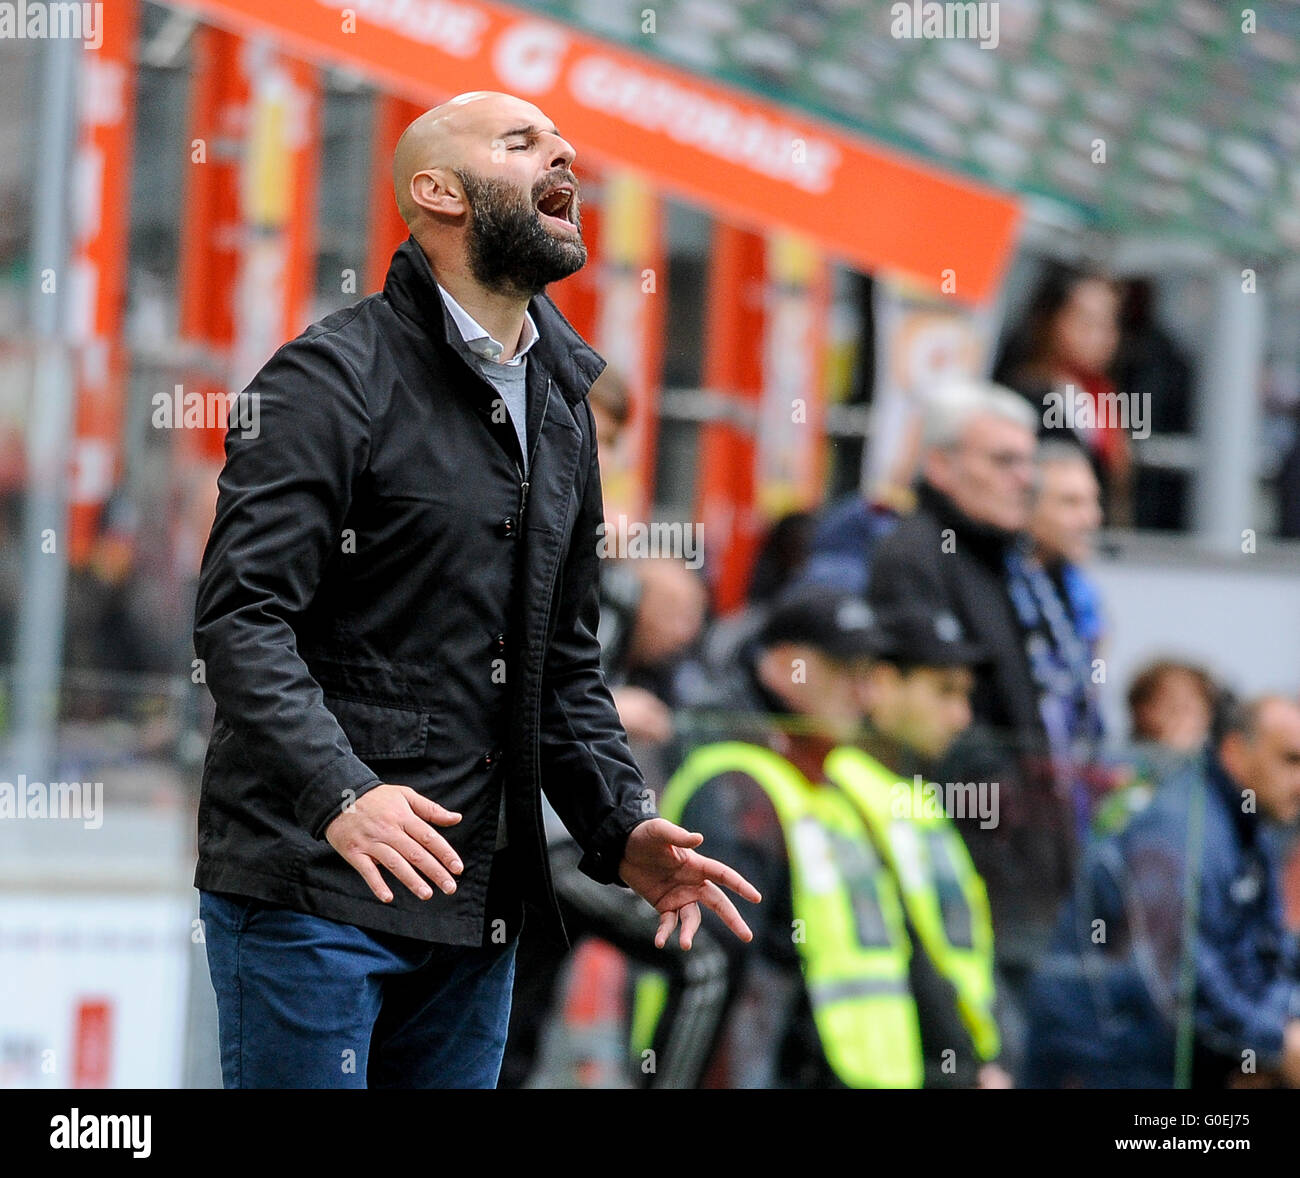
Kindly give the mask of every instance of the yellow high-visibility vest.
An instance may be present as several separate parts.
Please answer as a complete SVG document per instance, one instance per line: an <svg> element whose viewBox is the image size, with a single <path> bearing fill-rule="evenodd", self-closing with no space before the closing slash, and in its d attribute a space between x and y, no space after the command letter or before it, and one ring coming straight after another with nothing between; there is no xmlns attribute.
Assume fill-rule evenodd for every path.
<svg viewBox="0 0 1300 1178"><path fill-rule="evenodd" d="M994 1013L993 928L987 892L957 828L942 805L919 805L911 783L902 783L880 763L857 748L839 747L826 757L826 775L858 802L872 829L877 845L888 859L916 934L935 967L956 989L960 1014L982 1061L994 1060L1000 1051L1000 1039Z"/></svg>
<svg viewBox="0 0 1300 1178"><path fill-rule="evenodd" d="M677 823L698 787L722 774L741 771L760 784L772 802L784 832L790 866L795 941L821 1047L835 1074L849 1087L920 1088L923 1078L922 1048L916 1006L909 988L910 946L901 902L890 871L876 853L863 813L837 786L813 784L789 762L771 750L741 741L707 745L692 753L669 781L660 800L660 814ZM662 1010L663 986L650 980L638 998L636 1037L647 1042Z"/></svg>

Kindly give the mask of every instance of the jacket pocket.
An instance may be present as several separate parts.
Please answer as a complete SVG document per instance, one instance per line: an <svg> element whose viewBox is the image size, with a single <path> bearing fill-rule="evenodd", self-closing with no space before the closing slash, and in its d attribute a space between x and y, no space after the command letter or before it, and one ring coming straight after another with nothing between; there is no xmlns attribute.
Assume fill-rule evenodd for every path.
<svg viewBox="0 0 1300 1178"><path fill-rule="evenodd" d="M428 727L428 714L423 711L336 697L326 695L324 703L340 723L356 755L361 758L405 758L422 756L425 751Z"/></svg>

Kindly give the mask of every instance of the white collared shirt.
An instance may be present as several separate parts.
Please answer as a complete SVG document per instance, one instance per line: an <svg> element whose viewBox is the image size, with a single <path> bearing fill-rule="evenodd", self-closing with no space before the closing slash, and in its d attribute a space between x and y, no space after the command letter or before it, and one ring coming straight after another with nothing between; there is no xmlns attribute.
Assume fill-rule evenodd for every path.
<svg viewBox="0 0 1300 1178"><path fill-rule="evenodd" d="M468 348L473 352L484 375L500 394L516 432L524 460L523 469L526 474L528 466L526 370L526 355L538 338L538 331L530 313L526 309L521 339L523 343L514 357L502 363L499 358L505 349L438 283L438 288Z"/></svg>
<svg viewBox="0 0 1300 1178"><path fill-rule="evenodd" d="M504 346L494 338L468 313L441 284L436 284L466 344L475 355L495 363L501 363L500 358L504 351ZM539 336L530 313L526 310L520 346L514 357L504 363L510 365L519 365Z"/></svg>

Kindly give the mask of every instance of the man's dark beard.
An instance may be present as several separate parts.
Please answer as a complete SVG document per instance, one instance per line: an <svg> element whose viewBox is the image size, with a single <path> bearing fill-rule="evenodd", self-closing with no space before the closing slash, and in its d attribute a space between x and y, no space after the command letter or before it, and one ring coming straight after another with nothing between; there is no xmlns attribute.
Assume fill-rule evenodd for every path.
<svg viewBox="0 0 1300 1178"><path fill-rule="evenodd" d="M457 170L471 208L467 245L470 270L477 281L489 290L531 296L541 292L549 283L563 279L580 269L587 261L587 250L581 239L563 240L546 230L535 204L526 204L517 187L497 177L484 177L472 172ZM555 182L549 179L539 182L534 199ZM575 226L580 227L580 217L575 209Z"/></svg>

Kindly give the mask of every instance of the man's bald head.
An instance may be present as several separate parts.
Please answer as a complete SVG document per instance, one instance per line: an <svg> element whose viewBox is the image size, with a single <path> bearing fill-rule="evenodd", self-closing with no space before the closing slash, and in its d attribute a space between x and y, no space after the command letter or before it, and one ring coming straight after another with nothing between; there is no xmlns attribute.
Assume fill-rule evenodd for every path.
<svg viewBox="0 0 1300 1178"><path fill-rule="evenodd" d="M576 153L535 105L505 93L478 91L460 95L422 114L407 127L396 146L393 167L395 198L400 213L437 274L467 271L485 289L512 297L530 297L580 268L588 257L581 238L579 185L570 168Z"/></svg>
<svg viewBox="0 0 1300 1178"><path fill-rule="evenodd" d="M512 95L490 91L472 91L457 96L421 114L407 126L397 143L393 163L393 180L398 211L408 226L412 229L423 208L412 195L412 181L422 172L440 170L450 174L475 165L475 159L485 152L490 160L494 144L503 144L507 132L517 127L547 128L550 124L538 108Z"/></svg>
<svg viewBox="0 0 1300 1178"><path fill-rule="evenodd" d="M1289 823L1300 817L1300 703L1281 695L1266 695L1236 706L1229 712L1219 750L1224 767L1240 787L1253 791L1260 809L1278 822Z"/></svg>

